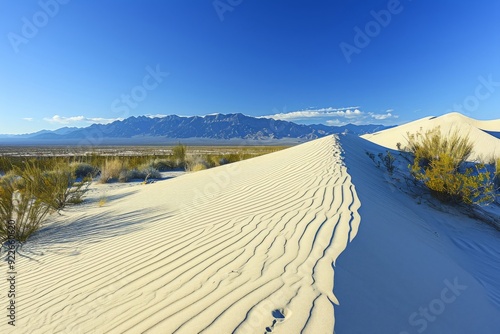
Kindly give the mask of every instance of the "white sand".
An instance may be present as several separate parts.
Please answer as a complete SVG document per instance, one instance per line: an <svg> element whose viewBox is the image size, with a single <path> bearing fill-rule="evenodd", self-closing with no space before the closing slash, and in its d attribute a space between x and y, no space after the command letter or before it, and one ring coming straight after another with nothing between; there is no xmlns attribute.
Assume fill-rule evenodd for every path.
<svg viewBox="0 0 500 334"><path fill-rule="evenodd" d="M474 144L474 151L470 159L485 159L487 163L491 157L500 157L500 140L484 131L500 132L500 120L482 121L469 118L461 114L455 112L437 117L427 117L393 128L388 129L371 134L363 135L362 137L375 143L382 146L393 149L397 149L397 143L401 143L403 147L407 144L407 133L413 134L417 132L425 133L425 131L430 130L438 126L444 134L451 133L457 129L461 135L468 135L471 140Z"/></svg>
<svg viewBox="0 0 500 334"><path fill-rule="evenodd" d="M338 302L333 292L334 272L332 264L357 233L360 218L357 212L360 204L340 156L341 152L335 138L331 136L269 155L148 185L97 185L98 192L105 193L109 201L102 207L97 206L98 193L93 194L92 203L70 209L36 236L18 257L17 333L144 333L264 333L267 329L277 333L332 333L334 325L334 304ZM12 328L3 320L0 324L0 333L13 333ZM0 291L7 291L6 282L2 281ZM274 309L284 313L284 322L280 316ZM2 263L0 270L6 273L6 265Z"/></svg>
<svg viewBox="0 0 500 334"><path fill-rule="evenodd" d="M391 179L383 168L378 169L365 154L365 150L375 153L384 152L384 148L357 137L347 135L339 139L346 153L345 161L362 205L359 211L362 219L359 232L354 240L338 259L335 269L335 292L341 304L335 308L336 333L453 334L500 334L500 232L485 223L468 217L447 206L433 207L427 202L428 198L404 193L400 189L407 189L405 180L398 175ZM491 204L489 209L500 215L500 206ZM451 290L447 284L455 285L455 280L458 287L456 291ZM400 167L404 168L408 162L401 158Z"/></svg>
<svg viewBox="0 0 500 334"><path fill-rule="evenodd" d="M0 333L266 333L334 333L363 333L428 334L467 333L498 334L500 325L500 236L497 230L449 208L430 206L426 199L400 190L405 187L404 179L396 175L391 177L368 158L364 151L384 152L385 148L358 137L343 134L339 140L331 136L268 155L147 185L131 184L95 185L88 203L68 209L34 237L18 256L17 308L17 328L7 325L6 280L0 282L4 315L0 325ZM452 114L433 119L426 119L372 136L396 143L401 132L423 126L452 124L464 129L477 130L472 138L483 140L478 128L464 117ZM96 204L103 193L108 202L101 208ZM490 131L500 131L495 122L486 124ZM488 210L500 214L500 205L491 205ZM6 263L0 262L0 271L7 272ZM488 147L497 147L497 138Z"/></svg>

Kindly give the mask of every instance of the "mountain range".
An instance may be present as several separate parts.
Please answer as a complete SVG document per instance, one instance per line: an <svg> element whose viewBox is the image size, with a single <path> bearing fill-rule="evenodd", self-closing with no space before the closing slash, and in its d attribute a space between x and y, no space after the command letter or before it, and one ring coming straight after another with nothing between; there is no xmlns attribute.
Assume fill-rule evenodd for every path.
<svg viewBox="0 0 500 334"><path fill-rule="evenodd" d="M12 140L54 142L80 141L90 137L98 137L102 139L128 139L132 141L147 138L152 140L159 137L169 139L183 139L192 138L218 140L280 140L285 139L310 140L336 133L348 132L357 135L361 135L390 128L382 125L356 125L350 124L342 126L330 126L319 124L306 125L280 120L247 116L240 113L233 114L217 114L202 116L184 117L173 115L162 117L135 116L105 124L94 124L84 128L65 127L54 131L44 130L30 134L18 135L4 135L0 136L3 142Z"/></svg>

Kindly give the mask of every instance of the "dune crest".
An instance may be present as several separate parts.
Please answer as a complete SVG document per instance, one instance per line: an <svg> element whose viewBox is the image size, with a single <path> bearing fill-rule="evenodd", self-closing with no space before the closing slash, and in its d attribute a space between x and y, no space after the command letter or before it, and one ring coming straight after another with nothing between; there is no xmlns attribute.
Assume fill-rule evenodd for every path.
<svg viewBox="0 0 500 334"><path fill-rule="evenodd" d="M473 160L480 159L484 159L488 160L493 157L500 158L500 140L488 132L500 133L500 120L481 121L470 118L456 112L452 112L438 117L427 117L395 127L371 134L366 134L361 137L379 145L392 149L397 149L398 142L404 147L407 143L407 133L411 133L423 132L438 127L445 134L450 133L456 130L463 135L468 135L471 141L474 145L474 150L470 158Z"/></svg>

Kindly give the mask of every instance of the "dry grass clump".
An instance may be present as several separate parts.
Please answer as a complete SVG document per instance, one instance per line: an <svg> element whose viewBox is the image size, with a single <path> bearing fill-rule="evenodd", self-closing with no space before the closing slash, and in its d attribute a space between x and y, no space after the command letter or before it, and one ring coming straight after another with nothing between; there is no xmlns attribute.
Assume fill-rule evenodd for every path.
<svg viewBox="0 0 500 334"><path fill-rule="evenodd" d="M38 230L51 210L51 207L40 198L36 196L38 186L34 183L34 179L26 175L20 176L10 173L0 178L0 218L2 222L0 225L0 242L3 243L10 237L17 241L22 243L26 241L34 232ZM8 231L6 222L14 220L14 233Z"/></svg>
<svg viewBox="0 0 500 334"><path fill-rule="evenodd" d="M28 187L32 187L29 190L32 194L55 210L58 211L62 209L69 203L76 204L82 202L84 196L90 183L90 179L84 179L77 183L75 173L73 168L66 164L59 164L49 171L44 171L33 162L26 162L24 168L15 167L14 172L21 177L18 186L19 191L24 191Z"/></svg>
<svg viewBox="0 0 500 334"><path fill-rule="evenodd" d="M141 180L152 179L160 179L161 175L158 169L154 168L152 163L147 163L130 168L128 164L117 158L106 160L104 165L101 169L101 176L99 180L102 183L106 183L114 181L123 182L128 182L132 180L136 180L141 179Z"/></svg>
<svg viewBox="0 0 500 334"><path fill-rule="evenodd" d="M209 162L207 158L205 156L199 155L195 155L188 158L185 163L185 167L186 171L193 172L207 169L211 167Z"/></svg>
<svg viewBox="0 0 500 334"><path fill-rule="evenodd" d="M0 218L4 223L13 219L15 228L13 236L18 242L24 242L35 232L39 229L50 212L61 210L70 203L81 203L90 183L90 179L84 179L80 182L76 182L75 168L66 163L60 163L49 170L44 169L35 161L26 161L22 167L16 166L7 174L0 179ZM5 241L8 236L5 223L0 225L0 240Z"/></svg>
<svg viewBox="0 0 500 334"><path fill-rule="evenodd" d="M201 163L196 163L198 164L190 165L188 171L194 172L203 170L207 169L207 166L205 164Z"/></svg>
<svg viewBox="0 0 500 334"><path fill-rule="evenodd" d="M500 188L500 158L496 160L495 165L494 180L495 184L495 188Z"/></svg>
<svg viewBox="0 0 500 334"><path fill-rule="evenodd" d="M172 148L172 157L177 166L182 168L185 167L186 161L187 152L187 148L186 146L179 143L179 144Z"/></svg>
<svg viewBox="0 0 500 334"><path fill-rule="evenodd" d="M74 170L74 174L76 178L93 178L98 174L99 170L98 168L91 165L91 164L80 162L74 162L70 164L70 167Z"/></svg>
<svg viewBox="0 0 500 334"><path fill-rule="evenodd" d="M104 195L100 197L98 201L98 207L103 207L107 202L108 201L106 195L105 197Z"/></svg>
<svg viewBox="0 0 500 334"><path fill-rule="evenodd" d="M161 172L172 170L178 167L179 166L176 166L175 162L171 160L162 159L160 160L156 160L156 159L152 161L149 166Z"/></svg>
<svg viewBox="0 0 500 334"><path fill-rule="evenodd" d="M120 174L119 178L119 182L127 182L136 179L136 180L141 179L141 180L154 179L160 179L161 175L159 171L151 166L146 165L144 166L140 166L139 168L135 168L130 170L123 170Z"/></svg>
<svg viewBox="0 0 500 334"><path fill-rule="evenodd" d="M109 159L105 161L103 167L102 165L101 172L99 182L102 183L106 183L116 181L120 178L121 172L126 171L126 167L124 162L117 158L112 158L114 159Z"/></svg>
<svg viewBox="0 0 500 334"><path fill-rule="evenodd" d="M496 196L493 178L484 164L471 163L465 164L472 152L473 145L468 136L460 136L457 130L447 136L443 135L438 127L424 133L408 134L408 143L407 150L414 155L413 165L409 167L414 178L425 185L435 197L444 202L450 202L463 203L468 205L489 203L495 200Z"/></svg>
<svg viewBox="0 0 500 334"><path fill-rule="evenodd" d="M419 162L421 166L427 166L434 160L438 159L442 155L446 155L453 159L453 165L457 168L465 162L470 156L473 150L473 144L469 139L468 135L461 136L458 130L450 132L446 137L442 132L438 126L424 133L418 132L414 134L407 133L407 145L406 150L409 151L418 156Z"/></svg>

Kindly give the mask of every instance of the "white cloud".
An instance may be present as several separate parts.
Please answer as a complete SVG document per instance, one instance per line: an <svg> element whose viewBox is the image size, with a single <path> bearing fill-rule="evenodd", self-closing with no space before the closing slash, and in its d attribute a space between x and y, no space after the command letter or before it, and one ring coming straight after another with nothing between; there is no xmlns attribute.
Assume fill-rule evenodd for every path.
<svg viewBox="0 0 500 334"><path fill-rule="evenodd" d="M31 122L32 121L34 121L34 118L28 117L24 117L26 118L22 118L23 120Z"/></svg>
<svg viewBox="0 0 500 334"><path fill-rule="evenodd" d="M361 111L361 107L357 106L355 107L333 108L335 107L318 108L287 112L286 111L262 117L297 122L301 121L308 124L312 122L321 123L329 125L345 125L349 123L359 125L372 123L376 120L386 124L399 117L393 113L394 109L387 109L385 113L377 113Z"/></svg>
<svg viewBox="0 0 500 334"><path fill-rule="evenodd" d="M334 117L341 117L352 118L363 113L357 107L337 108L327 107L329 108L309 109L304 110L289 112L284 112L266 116L261 117L268 118L272 118L278 120L288 120L292 121L295 120L315 118Z"/></svg>
<svg viewBox="0 0 500 334"><path fill-rule="evenodd" d="M378 114L370 113L370 116L375 119L378 120L384 120L392 118L396 118L400 117L397 115L393 115L393 114L389 112L390 113L382 114Z"/></svg>
<svg viewBox="0 0 500 334"><path fill-rule="evenodd" d="M327 119L326 124L332 126L336 126L345 125L340 120L336 119L332 120L328 120Z"/></svg>
<svg viewBox="0 0 500 334"><path fill-rule="evenodd" d="M111 123L118 120L123 120L123 118L114 118L110 119L104 118L85 118L85 121L89 123L93 123L106 124Z"/></svg>
<svg viewBox="0 0 500 334"><path fill-rule="evenodd" d="M169 115L161 114L149 114L145 115L146 117L151 118L164 118L168 116Z"/></svg>
<svg viewBox="0 0 500 334"><path fill-rule="evenodd" d="M106 118L90 118L82 116L77 116L67 117L56 115L52 116L54 117L48 118L44 118L45 121L52 123L62 124L81 123L89 123L96 124L94 123L103 124L107 124L117 120L124 120L121 118L110 119Z"/></svg>

